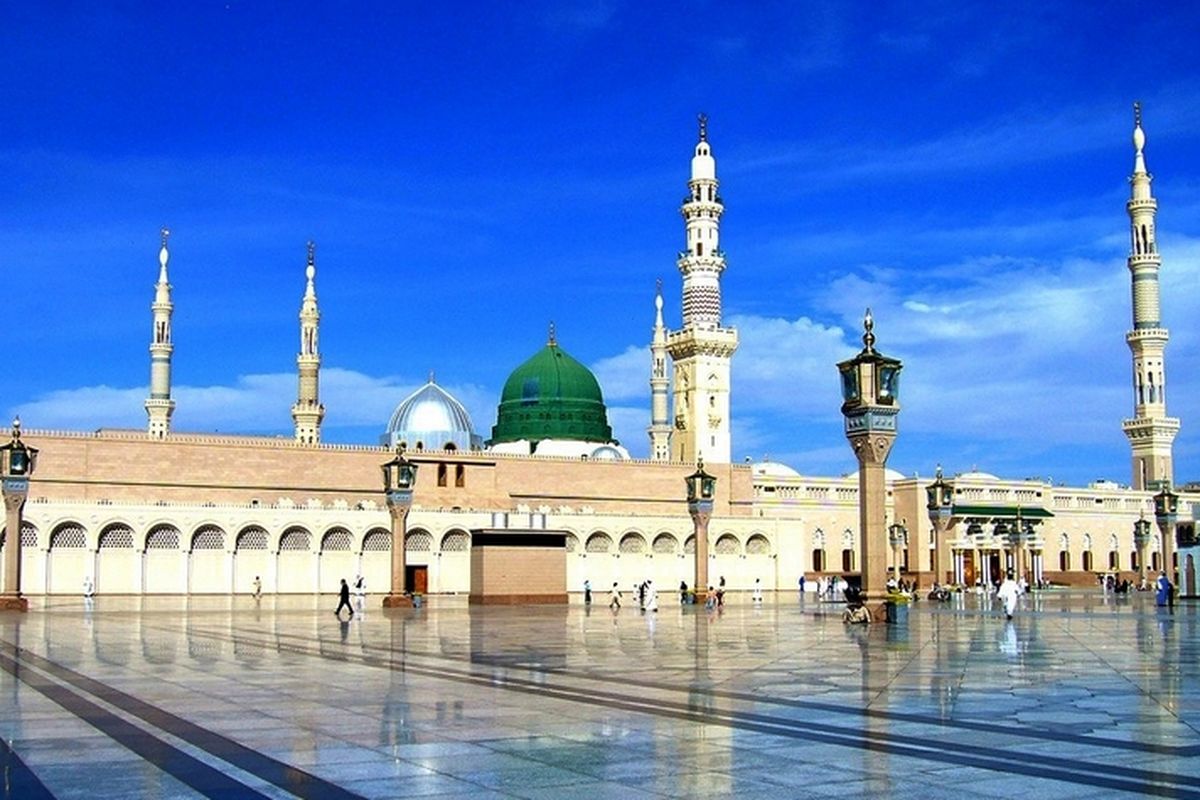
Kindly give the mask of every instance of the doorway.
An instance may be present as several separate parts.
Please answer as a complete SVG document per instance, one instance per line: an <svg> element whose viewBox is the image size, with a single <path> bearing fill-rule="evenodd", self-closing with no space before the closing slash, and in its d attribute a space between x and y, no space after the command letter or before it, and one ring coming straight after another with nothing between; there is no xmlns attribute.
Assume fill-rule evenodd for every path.
<svg viewBox="0 0 1200 800"><path fill-rule="evenodd" d="M405 585L410 593L417 594L426 594L428 586L428 567L424 565L406 565Z"/></svg>

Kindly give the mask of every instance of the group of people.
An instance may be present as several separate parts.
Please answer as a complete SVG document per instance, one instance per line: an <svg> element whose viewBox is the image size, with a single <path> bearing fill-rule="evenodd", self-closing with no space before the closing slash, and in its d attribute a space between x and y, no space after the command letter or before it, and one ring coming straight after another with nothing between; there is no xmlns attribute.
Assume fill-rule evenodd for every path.
<svg viewBox="0 0 1200 800"><path fill-rule="evenodd" d="M653 584L652 580L648 579L642 582L633 584L632 596L637 599L638 607L642 612L658 612L658 602L657 589ZM615 612L622 607L622 595L619 589L619 584L614 581L610 593L609 607ZM585 581L585 604L590 604L590 581Z"/></svg>

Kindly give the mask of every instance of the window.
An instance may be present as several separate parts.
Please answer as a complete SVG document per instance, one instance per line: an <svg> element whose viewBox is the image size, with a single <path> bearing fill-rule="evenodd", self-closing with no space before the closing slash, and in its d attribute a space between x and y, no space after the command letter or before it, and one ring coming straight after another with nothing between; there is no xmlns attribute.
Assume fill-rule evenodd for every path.
<svg viewBox="0 0 1200 800"><path fill-rule="evenodd" d="M461 488L465 487L465 465L459 464L455 466L455 485L457 488Z"/></svg>
<svg viewBox="0 0 1200 800"><path fill-rule="evenodd" d="M1119 551L1113 550L1109 552L1108 568L1111 570L1119 570L1120 568Z"/></svg>
<svg viewBox="0 0 1200 800"><path fill-rule="evenodd" d="M1082 555L1082 564L1084 572L1089 572L1093 571L1093 554L1089 551L1085 551Z"/></svg>
<svg viewBox="0 0 1200 800"><path fill-rule="evenodd" d="M842 570L846 572L850 572L855 570L854 561L854 550L846 548L842 552Z"/></svg>
<svg viewBox="0 0 1200 800"><path fill-rule="evenodd" d="M1059 567L1060 571L1070 571L1070 553L1066 550L1061 550L1059 556Z"/></svg>
<svg viewBox="0 0 1200 800"><path fill-rule="evenodd" d="M437 469L437 486L442 487L447 486L447 465L444 463L439 463Z"/></svg>
<svg viewBox="0 0 1200 800"><path fill-rule="evenodd" d="M814 549L812 555L812 559L813 571L822 572L825 570L825 554L823 549Z"/></svg>

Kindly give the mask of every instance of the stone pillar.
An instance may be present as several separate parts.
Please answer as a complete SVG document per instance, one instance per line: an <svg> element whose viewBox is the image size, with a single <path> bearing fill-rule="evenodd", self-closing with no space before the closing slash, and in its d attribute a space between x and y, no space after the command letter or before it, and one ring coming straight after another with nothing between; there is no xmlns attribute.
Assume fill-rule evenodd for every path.
<svg viewBox="0 0 1200 800"><path fill-rule="evenodd" d="M708 527L712 512L712 502L699 501L689 503L689 513L693 521L695 542L695 550L694 579L693 588L699 601L708 587Z"/></svg>
<svg viewBox="0 0 1200 800"><path fill-rule="evenodd" d="M935 542L934 553L934 561L932 568L936 582L943 584L951 581L953 576L952 556L949 544L949 520L942 520L935 518L933 521Z"/></svg>
<svg viewBox="0 0 1200 800"><path fill-rule="evenodd" d="M21 544L22 510L28 494L28 480L17 478L4 478L2 488L5 511L5 535L3 575L4 579L3 591L0 595L0 610L28 611L28 600L21 594Z"/></svg>
<svg viewBox="0 0 1200 800"><path fill-rule="evenodd" d="M873 435L855 438L851 440L860 465L859 472L860 571L863 592L868 597L877 599L884 597L887 578L887 542L885 469L886 459L894 440L893 436Z"/></svg>
<svg viewBox="0 0 1200 800"><path fill-rule="evenodd" d="M391 564L391 581L389 594L383 598L383 607L412 607L413 601L406 589L406 557L405 544L406 522L411 505L411 493L391 491L386 498L391 521L392 541Z"/></svg>

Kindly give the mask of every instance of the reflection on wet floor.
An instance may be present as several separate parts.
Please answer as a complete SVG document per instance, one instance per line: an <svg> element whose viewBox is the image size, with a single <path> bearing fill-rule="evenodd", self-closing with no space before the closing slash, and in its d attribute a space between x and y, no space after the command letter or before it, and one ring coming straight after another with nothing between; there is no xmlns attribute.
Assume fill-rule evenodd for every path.
<svg viewBox="0 0 1200 800"><path fill-rule="evenodd" d="M470 607L460 598L437 598L422 609L376 610L339 622L317 598L97 598L90 607L66 598L23 615L0 614L0 798L73 797L733 797L854 797L886 793L895 797L1126 796L1200 797L1200 662L1195 605L1160 611L1146 594L1124 597L1050 592L1032 596L1012 623L985 597L961 595L948 604L917 603L904 626L844 627L838 606L781 594L760 608L733 598L720 614L666 605L656 615L601 607Z"/></svg>

